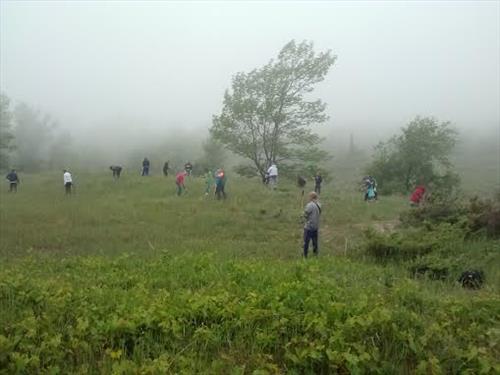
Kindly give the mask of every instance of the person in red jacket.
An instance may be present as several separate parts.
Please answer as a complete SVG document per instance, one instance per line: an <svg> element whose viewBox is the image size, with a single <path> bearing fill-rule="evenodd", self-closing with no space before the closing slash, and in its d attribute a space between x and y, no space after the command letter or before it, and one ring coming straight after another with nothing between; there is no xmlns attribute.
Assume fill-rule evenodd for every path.
<svg viewBox="0 0 500 375"><path fill-rule="evenodd" d="M415 189L410 198L410 204L413 206L417 206L421 203L426 191L425 186L421 185L418 185Z"/></svg>
<svg viewBox="0 0 500 375"><path fill-rule="evenodd" d="M176 175L176 181L177 191L177 195L180 196L185 189L184 181L187 174L187 172L183 171L182 172L178 172Z"/></svg>

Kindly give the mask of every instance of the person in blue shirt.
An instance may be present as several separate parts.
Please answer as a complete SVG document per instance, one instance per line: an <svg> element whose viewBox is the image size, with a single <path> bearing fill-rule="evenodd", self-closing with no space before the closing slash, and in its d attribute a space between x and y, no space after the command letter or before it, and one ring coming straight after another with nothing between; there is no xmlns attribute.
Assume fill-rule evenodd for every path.
<svg viewBox="0 0 500 375"><path fill-rule="evenodd" d="M220 200L221 198L226 199L225 186L227 178L223 168L220 168L216 171L215 176L215 183L216 187L215 194L217 199Z"/></svg>

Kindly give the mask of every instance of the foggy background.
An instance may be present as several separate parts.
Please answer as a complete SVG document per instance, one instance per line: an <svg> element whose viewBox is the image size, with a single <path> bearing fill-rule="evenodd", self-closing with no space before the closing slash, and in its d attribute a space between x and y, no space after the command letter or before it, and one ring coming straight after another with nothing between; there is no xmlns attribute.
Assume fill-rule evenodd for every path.
<svg viewBox="0 0 500 375"><path fill-rule="evenodd" d="M500 131L500 3L495 1L393 2L296 2L286 1L264 2L119 2L5 1L0 2L0 89L15 103L25 102L51 116L71 137L75 153L102 161L103 166L137 158L137 168L144 156L163 152L162 158L194 159L191 154L199 153L192 145L199 145L206 135L212 116L221 110L224 91L229 88L233 74L260 67L276 56L281 48L292 39L314 41L316 51L331 50L339 58L325 79L312 94L327 102L330 121L316 130L327 138L325 145L334 156L347 149L351 133L358 147L370 154L372 145L391 135L417 115L432 116L455 124L470 144L461 146L463 150L488 144L489 156L486 160L498 175Z"/></svg>

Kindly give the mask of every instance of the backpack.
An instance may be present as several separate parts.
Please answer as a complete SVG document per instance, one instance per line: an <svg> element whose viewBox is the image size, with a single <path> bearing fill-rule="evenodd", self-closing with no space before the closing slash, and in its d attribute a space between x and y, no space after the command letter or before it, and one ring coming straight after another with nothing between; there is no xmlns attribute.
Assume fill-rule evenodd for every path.
<svg viewBox="0 0 500 375"><path fill-rule="evenodd" d="M462 273L459 278L458 281L462 286L463 287L469 289L477 289L481 288L482 285L484 280L484 274L482 271L470 270L469 270Z"/></svg>

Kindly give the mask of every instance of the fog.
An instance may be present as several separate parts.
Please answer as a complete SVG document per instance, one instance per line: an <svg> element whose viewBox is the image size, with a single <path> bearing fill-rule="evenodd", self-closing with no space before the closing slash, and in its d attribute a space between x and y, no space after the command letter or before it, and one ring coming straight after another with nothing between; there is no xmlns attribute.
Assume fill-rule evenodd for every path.
<svg viewBox="0 0 500 375"><path fill-rule="evenodd" d="M203 138L214 114L221 110L223 95L235 73L259 67L270 61L290 39L314 41L316 51L331 50L339 58L325 79L312 94L327 102L330 121L317 130L340 147L351 133L367 147L404 125L416 115L434 116L443 121L451 121L468 134L476 134L478 128L498 130L500 119L500 3L495 1L395 2L298 2L286 1L264 2L87 2L1 1L0 89L15 102L23 101L51 115L81 143L100 145L116 160L127 147L142 157L144 147L152 142L158 147L166 140L179 137L179 128Z"/></svg>

